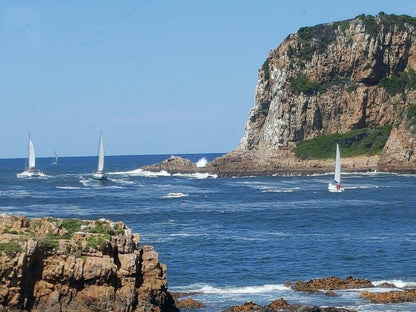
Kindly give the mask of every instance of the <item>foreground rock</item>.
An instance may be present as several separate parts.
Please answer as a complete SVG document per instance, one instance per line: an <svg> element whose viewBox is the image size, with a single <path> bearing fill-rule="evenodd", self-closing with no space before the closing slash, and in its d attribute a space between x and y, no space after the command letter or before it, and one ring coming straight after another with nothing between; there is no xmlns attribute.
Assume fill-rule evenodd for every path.
<svg viewBox="0 0 416 312"><path fill-rule="evenodd" d="M299 280L292 283L287 282L286 285L297 291L304 291L312 293L322 292L320 291L325 290L343 290L347 289L368 288L374 287L371 281L366 279L357 279L349 275L346 279L342 279L338 277L333 277L321 278L310 280L306 282L300 281Z"/></svg>
<svg viewBox="0 0 416 312"><path fill-rule="evenodd" d="M408 290L398 291L394 291L379 293L372 293L367 291L363 291L360 296L362 298L368 300L373 303L397 303L412 302L416 302L416 289L406 289Z"/></svg>
<svg viewBox="0 0 416 312"><path fill-rule="evenodd" d="M145 312L149 311L178 311L167 288L166 266L158 262L158 255L150 245L139 248L139 236L135 234L122 222L113 222L102 219L94 221L86 220L48 218L30 219L24 217L0 215L0 311L20 311L24 310L37 311L127 311Z"/></svg>
<svg viewBox="0 0 416 312"><path fill-rule="evenodd" d="M234 306L228 309L223 311L224 312L279 312L283 311L290 312L354 312L354 311L341 308L330 307L307 306L296 304L292 305L290 304L282 298L275 301L270 304L263 306L250 302L238 306Z"/></svg>

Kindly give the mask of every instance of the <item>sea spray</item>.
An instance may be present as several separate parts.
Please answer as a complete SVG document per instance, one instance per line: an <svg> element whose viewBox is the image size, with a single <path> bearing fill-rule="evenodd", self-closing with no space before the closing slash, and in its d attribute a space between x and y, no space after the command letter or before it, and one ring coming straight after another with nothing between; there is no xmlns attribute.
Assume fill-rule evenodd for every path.
<svg viewBox="0 0 416 312"><path fill-rule="evenodd" d="M205 167L206 166L208 162L206 158L204 157L200 158L196 163L196 166L199 168Z"/></svg>

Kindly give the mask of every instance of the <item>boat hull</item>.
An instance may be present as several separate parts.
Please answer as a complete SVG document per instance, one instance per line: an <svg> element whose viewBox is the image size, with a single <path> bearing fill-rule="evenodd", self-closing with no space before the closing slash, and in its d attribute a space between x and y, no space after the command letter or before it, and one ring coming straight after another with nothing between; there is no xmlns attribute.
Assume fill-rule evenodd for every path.
<svg viewBox="0 0 416 312"><path fill-rule="evenodd" d="M45 174L39 170L37 169L29 169L31 170L26 170L22 172L17 174L17 178L32 178L41 177L45 177Z"/></svg>
<svg viewBox="0 0 416 312"><path fill-rule="evenodd" d="M93 173L92 176L93 179L103 181L103 180L107 180L107 175L105 173L99 172L95 172L97 173Z"/></svg>
<svg viewBox="0 0 416 312"><path fill-rule="evenodd" d="M339 193L340 192L344 192L344 188L343 188L338 184L330 183L329 182L328 187L329 192L335 192Z"/></svg>

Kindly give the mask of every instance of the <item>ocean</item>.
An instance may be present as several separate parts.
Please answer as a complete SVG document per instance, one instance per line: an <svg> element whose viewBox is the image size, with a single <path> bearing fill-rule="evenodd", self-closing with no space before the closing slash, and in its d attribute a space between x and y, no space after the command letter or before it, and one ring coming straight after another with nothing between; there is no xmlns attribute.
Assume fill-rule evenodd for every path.
<svg viewBox="0 0 416 312"><path fill-rule="evenodd" d="M333 175L244 177L225 178L201 174L191 175L171 175L164 172L152 173L139 170L142 166L162 161L171 155L144 155L140 156L107 156L105 167L110 179L105 182L93 181L90 176L97 164L97 157L61 157L57 166L50 165L51 158L37 158L37 167L46 174L46 178L20 179L15 176L24 169L26 159L0 159L0 213L41 217L45 216L94 219L105 218L124 221L133 231L140 234L141 245L151 244L159 254L159 262L167 264L169 291L194 293L191 297L207 305L200 312L219 311L228 307L250 301L263 305L282 297L290 303L342 307L359 311L416 311L416 303L392 304L372 304L359 298L361 290L336 291L337 297L296 292L285 286L285 281L307 280L315 278L334 276L345 278L350 275L371 280L377 285L385 281L394 283L399 287L416 287L416 176L379 173L342 174L345 193L328 193L327 186ZM200 163L211 160L220 154L192 154L183 156ZM392 289L375 288L372 292Z"/></svg>

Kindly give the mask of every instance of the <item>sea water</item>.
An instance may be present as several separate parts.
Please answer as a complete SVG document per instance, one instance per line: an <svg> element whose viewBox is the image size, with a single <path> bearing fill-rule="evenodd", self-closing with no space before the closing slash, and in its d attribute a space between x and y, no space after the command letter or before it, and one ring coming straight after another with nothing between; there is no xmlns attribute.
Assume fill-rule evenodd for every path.
<svg viewBox="0 0 416 312"><path fill-rule="evenodd" d="M332 179L332 175L246 177L222 178L206 174L184 175L171 175L166 172L151 173L141 170L141 166L160 162L170 155L106 157L106 171L110 174L107 182L94 181L90 174L96 169L96 157L61 157L57 166L50 165L51 159L37 159L37 167L46 174L46 178L28 179L16 179L16 174L24 169L25 159L0 159L0 213L24 215L31 217L52 217L122 220L140 236L141 245L152 244L159 254L159 262L167 264L170 291L191 292L193 298L205 304L204 312L217 311L249 301L264 305L282 297L290 303L342 307L359 311L416 311L416 303L382 305L369 303L359 297L361 290L336 291L337 297L296 292L285 286L285 281L306 280L328 276L368 278L378 285L385 281L395 283L397 287L416 287L416 176L376 173L343 175L344 193L329 193L326 185ZM185 155L200 166L219 155L215 154ZM392 290L376 288L371 291Z"/></svg>

